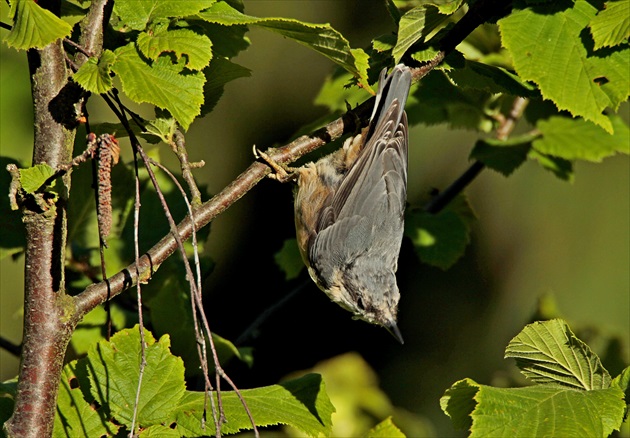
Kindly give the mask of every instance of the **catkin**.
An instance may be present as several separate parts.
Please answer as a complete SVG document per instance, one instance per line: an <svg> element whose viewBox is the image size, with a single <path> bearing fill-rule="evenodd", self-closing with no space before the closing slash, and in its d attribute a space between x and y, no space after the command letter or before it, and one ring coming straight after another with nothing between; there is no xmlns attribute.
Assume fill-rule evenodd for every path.
<svg viewBox="0 0 630 438"><path fill-rule="evenodd" d="M116 139L113 135L107 134L103 134L98 138L97 159L98 168L97 173L98 182L97 197L98 202L97 209L97 216L99 235L103 245L107 248L107 244L106 239L110 233L112 224L111 183L111 175L112 165L116 165L119 159L120 148Z"/></svg>

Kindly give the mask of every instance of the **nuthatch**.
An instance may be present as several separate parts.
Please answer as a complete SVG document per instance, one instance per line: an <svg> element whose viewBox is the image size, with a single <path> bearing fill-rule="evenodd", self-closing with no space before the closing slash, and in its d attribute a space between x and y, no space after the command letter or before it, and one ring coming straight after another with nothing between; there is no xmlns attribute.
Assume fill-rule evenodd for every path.
<svg viewBox="0 0 630 438"><path fill-rule="evenodd" d="M407 117L404 109L411 83L410 70L403 65L397 65L389 76L384 69L381 73L374 109L368 127L360 134L346 141L340 150L295 170L298 186L295 195L295 218L298 246L311 277L330 299L354 314L354 317L384 327L403 344L403 339L396 324L397 308L400 296L395 276L403 232L407 182L408 141ZM258 153L270 164L278 171L278 166L264 154Z"/></svg>

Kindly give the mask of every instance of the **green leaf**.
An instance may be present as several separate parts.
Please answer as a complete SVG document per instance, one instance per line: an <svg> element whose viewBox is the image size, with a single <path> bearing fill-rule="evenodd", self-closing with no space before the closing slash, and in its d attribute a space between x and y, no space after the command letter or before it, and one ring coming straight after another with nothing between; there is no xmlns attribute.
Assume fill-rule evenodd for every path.
<svg viewBox="0 0 630 438"><path fill-rule="evenodd" d="M0 424L4 424L12 415L14 410L14 402L17 391L17 377L0 383Z"/></svg>
<svg viewBox="0 0 630 438"><path fill-rule="evenodd" d="M207 80L204 86L204 103L201 109L201 115L209 113L214 107L222 95L226 84L236 79L251 76L251 70L222 58L214 58L207 69L204 70L204 74Z"/></svg>
<svg viewBox="0 0 630 438"><path fill-rule="evenodd" d="M370 438L405 438L405 434L394 424L391 417L387 418L375 426L368 432L367 437Z"/></svg>
<svg viewBox="0 0 630 438"><path fill-rule="evenodd" d="M141 438L180 438L180 434L175 430L167 426L161 425L154 425L142 430L138 436Z"/></svg>
<svg viewBox="0 0 630 438"><path fill-rule="evenodd" d="M618 430L623 419L624 404L621 398L622 392L617 388L612 388L589 391L578 391L553 385L538 385L522 388L496 388L478 384L469 378L453 385L441 399L441 408L452 418L455 428L470 428L470 437L527 437L531 436L594 437L606 437L614 430Z"/></svg>
<svg viewBox="0 0 630 438"><path fill-rule="evenodd" d="M475 61L465 60L465 68L456 68L448 71L447 74L458 86L483 90L492 93L506 93L516 96L529 97L537 95L537 91L535 87L528 83L523 81L516 75L503 68Z"/></svg>
<svg viewBox="0 0 630 438"><path fill-rule="evenodd" d="M101 406L105 406L118 423L130 427L135 403L139 374L141 351L138 325L133 328L121 331L112 336L109 342L101 341L90 349L87 357L92 396ZM150 332L145 329L146 355L146 362L138 406L137 423L142 427L158 424L170 418L173 410L178 408L180 400L185 392L183 360L170 354L170 340L166 334L157 343Z"/></svg>
<svg viewBox="0 0 630 438"><path fill-rule="evenodd" d="M117 60L115 54L109 50L104 50L100 58L90 57L71 78L86 90L96 94L103 94L110 90L113 86L113 82L110 75L113 63Z"/></svg>
<svg viewBox="0 0 630 438"><path fill-rule="evenodd" d="M458 87L441 71L434 71L423 79L415 91L411 91L406 108L410 126L419 123L424 123L430 125L441 123L448 123L451 128L458 128L473 129L483 132L489 132L493 130L497 122L492 116L493 108L496 104L496 98L484 91Z"/></svg>
<svg viewBox="0 0 630 438"><path fill-rule="evenodd" d="M620 389L624 393L624 397L627 405L630 405L630 367L626 367L619 375L612 380L611 385Z"/></svg>
<svg viewBox="0 0 630 438"><path fill-rule="evenodd" d="M88 11L89 5L88 3L84 3L79 0L68 0L61 2L61 6L60 17L66 22L70 25L73 26L79 22L84 18Z"/></svg>
<svg viewBox="0 0 630 438"><path fill-rule="evenodd" d="M70 343L75 354L80 355L86 354L91 346L97 342L106 339L106 327L108 315L104 307L99 306L88 313L81 321L73 333ZM127 312L114 302L110 306L110 312L112 324L115 330L121 330L129 325L128 320L137 321L137 313Z"/></svg>
<svg viewBox="0 0 630 438"><path fill-rule="evenodd" d="M436 6L442 14L452 14L458 10L464 2L464 0L430 0L430 3Z"/></svg>
<svg viewBox="0 0 630 438"><path fill-rule="evenodd" d="M157 20L169 18L179 18L194 15L211 6L217 0L188 0L184 1L178 0L117 0L114 4L113 13L120 19L121 29L132 30L145 30L149 24Z"/></svg>
<svg viewBox="0 0 630 438"><path fill-rule="evenodd" d="M626 404L630 404L630 367L626 367L621 373L610 382L610 386L614 386L622 390L625 394Z"/></svg>
<svg viewBox="0 0 630 438"><path fill-rule="evenodd" d="M618 388L590 391L577 391L537 385L532 387L522 388L495 388L482 386L476 398L480 402L473 415L472 437L503 436L507 437L518 436L607 437L615 430L619 429L623 419L624 405L621 399L621 392Z"/></svg>
<svg viewBox="0 0 630 438"><path fill-rule="evenodd" d="M84 437L88 438L98 436L113 436L118 432L119 426L102 417L103 406L96 409L86 399L86 393L89 397L89 381L86 374L86 370L78 365L76 360L64 366L59 387L56 412L52 437Z"/></svg>
<svg viewBox="0 0 630 438"><path fill-rule="evenodd" d="M259 18L243 14L224 2L217 2L211 8L198 14L200 18L208 22L226 26L243 25L256 25L289 38L320 53L353 74L360 82L361 86L374 93L367 82L364 70L365 59L364 52L353 52L350 48L348 41L337 31L328 24L323 25L307 23L292 19L282 18Z"/></svg>
<svg viewBox="0 0 630 438"><path fill-rule="evenodd" d="M357 87L349 87L345 86L352 80L352 75L344 70L339 69L332 74L327 76L319 92L314 101L315 104L325 106L331 112L343 112L347 111L346 103L355 106L365 100L367 95L364 90Z"/></svg>
<svg viewBox="0 0 630 438"><path fill-rule="evenodd" d="M11 17L13 21L13 27L5 39L8 46L13 47L19 50L24 50L32 48L42 48L56 40L62 38L69 36L72 30L70 25L56 16L51 12L42 8L33 0L15 0L12 2Z"/></svg>
<svg viewBox="0 0 630 438"><path fill-rule="evenodd" d="M395 409L385 392L380 388L377 374L357 352L340 355L316 364L312 371L322 375L326 383L327 393L336 409L335 419L331 436L365 436L376 423L394 414Z"/></svg>
<svg viewBox="0 0 630 438"><path fill-rule="evenodd" d="M358 85L360 83L361 88L365 88L368 92L373 93L373 89L369 86L368 77L368 73L370 57L364 50L359 48L360 49L352 49L350 50L355 60L354 64L356 68L356 72L353 72L357 78Z"/></svg>
<svg viewBox="0 0 630 438"><path fill-rule="evenodd" d="M451 418L453 425L456 429L470 429L472 425L472 413L475 409L476 405L475 397L481 386L471 379L467 378L459 381L451 386L440 399L440 406L443 412Z"/></svg>
<svg viewBox="0 0 630 438"><path fill-rule="evenodd" d="M430 1L423 1L424 4L416 7L406 12L400 19L398 33L398 39L392 53L395 63L398 63L411 46L418 41L422 40L449 17L441 13L435 5L438 2Z"/></svg>
<svg viewBox="0 0 630 438"><path fill-rule="evenodd" d="M528 154L528 158L536 161L545 169L552 172L557 177L565 181L572 182L574 178L573 167L573 163L565 159L542 153L533 148L531 148Z"/></svg>
<svg viewBox="0 0 630 438"><path fill-rule="evenodd" d="M270 386L240 391L247 403L257 426L284 424L297 428L309 436L330 435L332 425L331 416L335 410L327 396L321 376L314 374L309 374L299 378ZM201 428L201 419L204 409L204 393L187 391L179 403L175 418L180 436L197 436L213 434L214 426L212 415L208 415L205 429ZM243 430L248 430L252 427L240 401L233 391L223 391L221 397L227 421L222 427L222 433L231 434Z"/></svg>
<svg viewBox="0 0 630 438"><path fill-rule="evenodd" d="M399 10L394 1L395 0L386 0L386 6L389 13L392 19L397 26L399 22L401 17L401 14Z"/></svg>
<svg viewBox="0 0 630 438"><path fill-rule="evenodd" d="M597 15L591 20L589 25L595 44L594 49L597 50L603 47L609 47L618 45L630 37L630 2L623 1L609 1L604 4L604 9L599 11Z"/></svg>
<svg viewBox="0 0 630 438"><path fill-rule="evenodd" d="M146 133L157 137L163 142L169 145L171 141L177 127L175 119L171 118L157 118L150 121L146 124Z"/></svg>
<svg viewBox="0 0 630 438"><path fill-rule="evenodd" d="M614 115L610 117L614 131L612 135L595 125L582 119L573 119L565 117L553 116L546 120L540 120L536 125L542 136L533 142L533 147L540 152L569 160L574 160L578 159L595 162L600 162L605 158L613 155L618 152L628 154L630 146L630 131L628 127L619 116Z"/></svg>
<svg viewBox="0 0 630 438"><path fill-rule="evenodd" d="M203 102L203 85L206 78L199 72L182 75L173 68L163 64L156 63L149 65L140 57L133 43L131 43L116 50L117 62L111 67L120 77L124 91L128 97L139 103L148 102L169 111L186 130L196 116L200 114L200 109Z"/></svg>
<svg viewBox="0 0 630 438"><path fill-rule="evenodd" d="M232 26L228 27L221 25L198 20L194 24L204 30L203 33L209 37L213 44L213 60L221 57L228 60L238 55L241 51L245 50L250 46L251 42L249 38L245 36L248 31L247 26Z"/></svg>
<svg viewBox="0 0 630 438"><path fill-rule="evenodd" d="M503 141L489 138L478 140L470 155L470 159L475 159L480 161L490 168L497 171L507 177L522 164L526 160L531 147L532 140L536 138L536 135L524 135Z"/></svg>
<svg viewBox="0 0 630 438"><path fill-rule="evenodd" d="M428 264L445 270L449 268L463 256L466 247L470 241L470 225L474 216L465 198L461 197L453 201L447 208L436 214L432 214L422 211L407 210L405 224L405 235L411 239L415 249L422 261Z"/></svg>
<svg viewBox="0 0 630 438"><path fill-rule="evenodd" d="M46 164L39 164L30 168L20 169L20 181L23 189L27 194L32 194L42 187L55 173L55 169Z"/></svg>
<svg viewBox="0 0 630 438"><path fill-rule="evenodd" d="M575 336L564 320L554 319L548 321L536 322L525 327L522 332L511 341L506 349L505 358L515 358L517 365L526 377L538 383L555 383L575 389L584 389L588 390L605 389L610 386L611 378L607 370L603 367L599 358L587 345Z"/></svg>
<svg viewBox="0 0 630 438"><path fill-rule="evenodd" d="M298 276L305 266L303 261L295 238L285 239L283 246L274 256L275 264L284 272L286 280L290 280L298 277Z"/></svg>
<svg viewBox="0 0 630 438"><path fill-rule="evenodd" d="M157 59L162 53L169 52L173 52L178 59L185 55L187 59L186 67L192 70L200 70L209 65L212 55L212 43L207 36L199 34L188 29L176 29L174 30L163 29L149 33L144 31L138 36L137 43L139 50L147 57L151 59Z"/></svg>
<svg viewBox="0 0 630 438"><path fill-rule="evenodd" d="M597 124L610 133L613 129L611 122L602 112L608 107L616 109L620 103L626 99L630 91L630 84L627 79L630 51L628 47L596 56L590 53L582 39L582 32L597 11L587 0L577 0L572 6L561 10L555 2L540 4L533 7L515 11L499 21L503 44L511 53L516 71L523 80L532 81L538 84L544 98L552 100L560 110L567 110L575 116L580 116Z"/></svg>

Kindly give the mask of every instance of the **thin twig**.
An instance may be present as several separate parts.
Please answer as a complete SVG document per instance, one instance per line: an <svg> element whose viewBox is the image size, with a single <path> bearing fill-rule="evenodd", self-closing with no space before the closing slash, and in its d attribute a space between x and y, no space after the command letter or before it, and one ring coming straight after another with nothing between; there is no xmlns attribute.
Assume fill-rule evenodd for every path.
<svg viewBox="0 0 630 438"><path fill-rule="evenodd" d="M132 422L129 437L132 438L135 436L135 423L137 418L137 414L144 371L146 366L146 348L144 332L142 305L141 282L137 282L136 286L137 290L137 300L139 323L139 331L141 347L141 361L139 369L138 384L136 392ZM139 232L140 200L140 181L138 164L137 153L134 153L135 185L134 220L134 254L137 267L140 256L139 249ZM135 274L139 276L139 271Z"/></svg>
<svg viewBox="0 0 630 438"><path fill-rule="evenodd" d="M196 304L198 300L192 297L194 293L198 293L201 299L202 292L201 277L201 270L196 233L197 232L193 232L192 237L194 253L196 273L196 291L191 287L191 301L193 320L198 351L200 362L204 376L205 384L204 411L202 417L202 428L205 428L205 424L207 408L207 399L210 398L212 413L215 425L215 432L218 437L221 433L220 425L223 423L218 416L214 400L211 394L212 389L212 385L209 379L209 373L207 361L207 354L205 340L199 329L200 326L197 317L197 308ZM179 190L187 206L189 216L194 222L194 213L185 191L175 176L164 166L160 163L150 158L149 162L160 169L168 175ZM198 310L203 312L203 308Z"/></svg>
<svg viewBox="0 0 630 438"><path fill-rule="evenodd" d="M439 213L443 209L460 193L476 178L485 167L483 163L479 161L475 161L463 174L448 187L433 198L424 206L423 210L428 213L435 214Z"/></svg>
<svg viewBox="0 0 630 438"><path fill-rule="evenodd" d="M182 175L188 186L192 196L192 204L196 206L201 205L201 194L198 188L191 171L192 165L189 161L185 143L185 137L179 129L176 129L172 139L173 144L172 147L180 162L180 166L182 171Z"/></svg>
<svg viewBox="0 0 630 438"><path fill-rule="evenodd" d="M193 275L186 254L183 242L164 196L159 187L158 183L147 156L130 126L124 113L124 109L118 109L107 95L102 95L107 104L117 116L127 131L131 141L136 151L140 154L159 199L170 227L172 235L175 241L183 260L187 278L191 287L196 289ZM241 402L252 424L255 435L260 436L251 413L240 391L223 370L220 365L209 325L206 316L204 312L200 312L203 325L209 339L209 342L214 361L217 365L215 369L218 374L217 379L217 397L219 406L220 420L221 424L224 417L220 395L219 380L219 376L225 380L230 385ZM196 290L193 295L200 310L204 307L199 293ZM136 278L140 278L140 270L136 268ZM139 267L139 260L136 260L135 266Z"/></svg>
<svg viewBox="0 0 630 438"><path fill-rule="evenodd" d="M297 286L275 303L263 311L243 332L236 340L234 344L238 346L246 344L253 336L253 335L264 322L269 319L272 315L300 293L312 282L308 279Z"/></svg>
<svg viewBox="0 0 630 438"><path fill-rule="evenodd" d="M21 354L22 346L21 344L16 344L1 336L0 337L0 348L2 348L10 353L18 358Z"/></svg>
<svg viewBox="0 0 630 438"><path fill-rule="evenodd" d="M521 97L517 97L514 101L510 109L510 111L497 129L496 134L496 138L500 140L506 140L514 129L517 122L521 117L528 103L528 99Z"/></svg>
<svg viewBox="0 0 630 438"><path fill-rule="evenodd" d="M448 187L437 195L426 204L423 209L426 213L436 214L444 208L476 178L486 166L481 161L475 161L463 174ZM528 100L522 97L517 97L514 101L508 115L501 120L501 124L496 131L496 138L500 140L506 140L514 129L524 110L527 105Z"/></svg>
<svg viewBox="0 0 630 438"><path fill-rule="evenodd" d="M75 42L68 38L64 38L63 41L64 43L69 45L73 47L78 51L82 53L89 58L90 57L95 56L85 49L79 44Z"/></svg>

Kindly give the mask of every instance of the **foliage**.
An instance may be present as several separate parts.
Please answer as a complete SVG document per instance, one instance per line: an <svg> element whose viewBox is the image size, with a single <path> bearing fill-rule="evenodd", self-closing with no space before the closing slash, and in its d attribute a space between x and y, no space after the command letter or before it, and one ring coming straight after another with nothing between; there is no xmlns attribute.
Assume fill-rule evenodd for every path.
<svg viewBox="0 0 630 438"><path fill-rule="evenodd" d="M86 358L71 362L64 369L64 374L61 384L54 436L90 436L115 433L120 426L130 428L137 384L140 355L138 326L118 332L109 342L101 341L89 351ZM140 395L138 421L145 435L154 432L151 428L169 427L172 423L178 425L170 430L178 436L202 436L214 430L213 418L208 418L204 428L204 393L185 390L183 361L169 352L170 342L167 335L157 341L145 330L145 338L147 342L147 362ZM297 379L266 387L241 391L260 426L282 423L290 425L311 436L328 433L331 426L331 414L335 411L325 394L324 384L319 376L310 374ZM230 434L252 427L235 393L224 390L221 395L228 422L222 433ZM100 406L97 411L89 406L95 402ZM273 408L278 404L283 406L281 412Z"/></svg>
<svg viewBox="0 0 630 438"><path fill-rule="evenodd" d="M135 104L149 104L156 112L152 121L133 114L134 128L112 122L91 125L92 131L168 144L181 161L176 135L213 110L227 83L250 75L250 70L230 60L249 46L247 31L254 26L299 43L337 64L337 71L327 79L315 101L335 115L370 97L379 71L401 61L411 66L436 61L437 66L412 88L407 107L409 124L444 125L480 133L469 158L507 177L531 160L562 180L573 180L575 161L598 163L610 156L630 153L628 126L617 113L630 94L629 8L626 2L555 2L515 1L510 9L496 8L455 51L443 52L443 41L457 37L458 26L481 2L413 1L400 10L393 1L386 2L398 32L374 37L370 48L352 48L347 38L329 24L315 24L285 17L257 17L246 14L240 0L116 0L103 49L91 55L70 77L83 91L110 99L120 93ZM160 339L145 330L146 364L140 397L136 403L141 351L138 333L135 314L116 303L110 312L117 333L107 342L100 326L107 319L102 309L87 315L77 327L70 344L77 359L66 364L62 372L54 436L109 436L130 432L135 407L143 436L190 436L214 433L215 427L203 392L186 390L186 381L199 375L199 339L195 338L196 313L189 305L192 296L181 260L171 257L142 289L147 323ZM537 385L524 388L492 388L467 379L455 383L442 399L442 408L458 426L471 429L472 436L550 434L606 436L621 426L628 392L629 369L612 379L597 356L559 320L530 325L509 344L505 357L514 357L523 374ZM371 374L352 357L343 357L330 368L283 383L241 391L257 426L288 425L310 436L351 433L373 436L404 436L391 404L377 387ZM69 245L67 294L78 297L93 283L102 279L99 241L89 165L67 170L73 182L69 195L58 182L65 171L40 163L30 167L22 166L11 184L11 196L26 205L42 196L53 205L62 195L69 197L67 240ZM134 260L133 198L137 187L140 198L141 254L171 232L146 169L137 170L123 160L112 172L113 236L103 258L109 274L121 271ZM460 194L438 213L414 204L407 211L405 233L422 262L445 270L456 264L468 247L476 217L465 195ZM67 37L76 42L87 7L82 1L68 2L56 16L33 0L14 0L11 6L12 29L3 37L7 45L18 50L40 49ZM26 244L20 221L5 195L0 202L0 258L21 252ZM221 400L228 422L221 427L226 435L253 428L235 391L222 391ZM159 171L156 180L177 222L189 214L176 183ZM289 239L275 258L288 281L297 278L303 267L294 239ZM235 357L251 365L251 351L213 334L221 364ZM17 389L14 381L3 383L0 419L8 419ZM345 398L327 390L324 381L343 380ZM354 429L349 432L332 423L335 403L341 425L346 413ZM148 151L150 159L165 163L167 148ZM522 116L530 124L516 135L508 136ZM82 54L67 45L69 66ZM206 273L214 266L208 257L201 257L200 265ZM209 231L207 227L197 235L200 252ZM77 135L76 150L83 150L85 135ZM192 245L187 244L185 258L193 259ZM2 164L15 164L11 157L2 157ZM366 420L367 415L380 420L376 425Z"/></svg>
<svg viewBox="0 0 630 438"><path fill-rule="evenodd" d="M498 388L479 384L471 379L461 380L452 385L441 399L441 407L457 427L470 429L471 437L492 436L562 436L567 437L596 436L607 437L615 430L619 430L627 411L629 389L628 382L629 367L612 381L608 371L603 367L599 358L586 344L576 337L564 321L556 319L529 325L508 344L505 357L515 358L520 371L536 385L519 388Z"/></svg>

